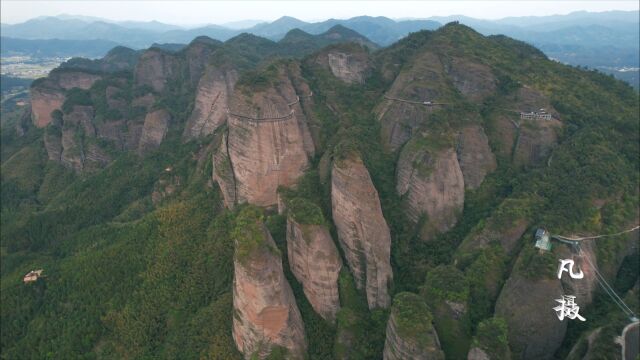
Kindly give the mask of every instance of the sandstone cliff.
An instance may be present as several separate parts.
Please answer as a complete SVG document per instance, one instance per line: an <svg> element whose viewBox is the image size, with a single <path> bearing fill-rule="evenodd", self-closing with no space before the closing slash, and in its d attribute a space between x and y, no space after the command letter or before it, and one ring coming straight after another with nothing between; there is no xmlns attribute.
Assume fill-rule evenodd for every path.
<svg viewBox="0 0 640 360"><path fill-rule="evenodd" d="M493 93L496 89L496 79L488 65L470 61L462 58L453 58L447 66L447 73L451 79L454 86L460 93L469 99L476 102L480 102L485 98Z"/></svg>
<svg viewBox="0 0 640 360"><path fill-rule="evenodd" d="M213 180L217 182L221 190L225 207L226 207L232 210L236 203L236 190L235 177L228 151L228 141L227 134L225 133L220 137L222 137L220 145L214 153L213 156Z"/></svg>
<svg viewBox="0 0 640 360"><path fill-rule="evenodd" d="M353 275L358 289L365 289L369 308L386 307L390 305L389 289L392 278L392 270L390 264L390 231L383 216L378 195L367 170L359 156L352 154L348 158L336 160L333 166L331 178L331 196L333 217L337 230L341 246Z"/></svg>
<svg viewBox="0 0 640 360"><path fill-rule="evenodd" d="M437 233L446 231L455 225L464 205L464 178L454 150L449 147L437 147L429 146L430 139L415 138L403 148L398 161L396 189L398 194L404 197L407 216L416 223L424 213L427 219L422 232L422 239L428 239Z"/></svg>
<svg viewBox="0 0 640 360"><path fill-rule="evenodd" d="M480 186L486 175L492 172L496 169L497 165L496 159L489 146L488 140L481 126L477 125L472 125L463 128L459 133L457 139L457 149L456 149L458 160L463 176L466 189L475 189Z"/></svg>
<svg viewBox="0 0 640 360"><path fill-rule="evenodd" d="M558 141L558 135L561 130L562 126L558 113L552 106L548 97L538 90L524 85L514 93L505 98L505 103L495 115L494 124L490 135L497 146L495 150L505 158L511 160L518 165L539 165L547 160ZM555 117L551 120L531 119L520 119L519 112L539 111L541 108Z"/></svg>
<svg viewBox="0 0 640 360"><path fill-rule="evenodd" d="M269 86L252 88L248 85L237 87L231 100L228 117L228 151L234 173L237 203L247 202L261 206L273 206L277 204L277 188L280 186L291 187L309 166L308 154L305 148L305 138L309 139L305 115L300 106L297 94L284 67L280 66L271 69L263 76L271 78Z"/></svg>
<svg viewBox="0 0 640 360"><path fill-rule="evenodd" d="M501 203L496 211L493 212L490 217L479 226L477 226L468 234L459 247L456 254L456 260L462 260L467 256L477 251L488 247L494 243L498 244L504 250L506 255L511 255L515 249L517 249L518 241L524 234L530 223L529 214L535 205L535 202L529 199L508 198Z"/></svg>
<svg viewBox="0 0 640 360"><path fill-rule="evenodd" d="M406 359L425 360L437 360L444 359L444 353L441 351L438 336L432 324L432 316L427 305L421 297L415 294L405 292L397 294L394 298L386 330L386 338L383 355L383 359L388 360L402 360Z"/></svg>
<svg viewBox="0 0 640 360"><path fill-rule="evenodd" d="M529 243L522 251L511 275L504 286L496 303L495 310L496 315L505 319L508 325L509 333L509 343L515 357L523 359L550 359L563 341L569 320L560 321L552 309L559 304L554 299L561 299L563 295L567 295L563 289L561 281L554 276L555 269L548 271L549 265L543 267L544 261L554 262L550 267L555 267L555 257L551 254L540 255Z"/></svg>
<svg viewBox="0 0 640 360"><path fill-rule="evenodd" d="M171 116L167 110L163 109L160 109L149 113L148 112L145 118L143 127L139 142L138 150L140 153L144 153L159 147L167 132Z"/></svg>
<svg viewBox="0 0 640 360"><path fill-rule="evenodd" d="M361 84L365 82L365 79L372 65L367 52L366 48L361 45L351 44L342 44L330 47L324 51L316 58L316 62L330 71L337 78L348 84Z"/></svg>
<svg viewBox="0 0 640 360"><path fill-rule="evenodd" d="M143 53L139 58L134 71L134 78L135 84L139 86L146 85L151 87L154 91L159 92L163 91L168 81L172 80L179 75L180 67L179 60L176 55L157 48L151 48Z"/></svg>
<svg viewBox="0 0 640 360"><path fill-rule="evenodd" d="M90 88L94 82L101 78L99 75L75 70L65 70L55 70L46 78L39 80L33 84L30 90L32 121L36 127L42 128L49 124L52 120L51 115L52 112L61 108L65 100L65 91L75 87L80 88L85 90Z"/></svg>
<svg viewBox="0 0 640 360"><path fill-rule="evenodd" d="M333 322L340 305L338 290L338 278L342 263L340 256L322 216L321 210L317 206L302 199L292 199L288 205L287 230L287 240L288 258L291 270L298 281L302 284L305 295L316 312L326 320Z"/></svg>
<svg viewBox="0 0 640 360"><path fill-rule="evenodd" d="M426 101L437 102L445 102L451 97L453 93L444 74L444 68L439 56L431 52L425 52L420 54L408 65L402 69L387 92L383 102L375 109L382 126L382 136L383 144L390 150L396 150L409 140L419 127L425 123L433 112L442 111L442 106L426 106L422 103Z"/></svg>
<svg viewBox="0 0 640 360"><path fill-rule="evenodd" d="M227 120L227 109L229 105L229 97L233 92L234 86L238 76L236 70L229 70L225 71L213 66L208 66L198 84L193 112L191 114L185 126L184 136L187 138L194 138L211 134L221 125Z"/></svg>
<svg viewBox="0 0 640 360"><path fill-rule="evenodd" d="M284 276L280 254L270 234L262 222L259 210L252 206L242 211L236 219L236 228L234 232L235 251L234 258L233 301L234 312L232 333L237 349L244 354L245 359L252 359L256 356L263 360L277 346L286 349L288 359L303 359L306 351L306 341L303 322L290 286Z"/></svg>

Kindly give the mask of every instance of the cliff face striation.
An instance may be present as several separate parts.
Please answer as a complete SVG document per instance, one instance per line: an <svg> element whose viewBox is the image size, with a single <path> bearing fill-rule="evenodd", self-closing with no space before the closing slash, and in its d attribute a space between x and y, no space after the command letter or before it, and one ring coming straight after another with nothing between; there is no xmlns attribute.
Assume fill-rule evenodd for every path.
<svg viewBox="0 0 640 360"><path fill-rule="evenodd" d="M178 57L176 55L157 48L151 48L143 53L139 59L134 70L134 77L136 85L141 86L147 85L156 92L162 92L165 88L167 82L178 76L180 72L180 65Z"/></svg>
<svg viewBox="0 0 640 360"><path fill-rule="evenodd" d="M515 357L526 359L551 359L561 344L566 332L568 320L560 321L552 309L559 304L554 299L561 299L565 292L559 279L552 274L529 273L534 266L530 263L525 265L525 259L533 259L530 261L541 261L543 255L538 255L531 245L527 245L532 248L525 248L519 258L514 270L504 286L495 306L495 313L506 320L509 331L509 343ZM555 266L555 259L551 254L545 254L553 261ZM532 258L524 255L533 254Z"/></svg>
<svg viewBox="0 0 640 360"><path fill-rule="evenodd" d="M353 44L343 44L333 46L324 51L316 58L316 62L330 71L337 78L348 84L360 84L364 83L370 69L372 65L367 51L364 46Z"/></svg>
<svg viewBox="0 0 640 360"><path fill-rule="evenodd" d="M303 322L290 286L284 276L280 254L270 234L262 222L259 210L250 206L241 212L236 220L236 228L234 232L235 251L234 259L233 302L234 313L232 333L236 346L246 359L253 359L255 355L260 359L266 358L276 346L285 349L287 359L303 359L307 346Z"/></svg>
<svg viewBox="0 0 640 360"><path fill-rule="evenodd" d="M221 125L227 120L227 109L229 105L229 98L233 91L238 75L235 70L223 70L211 65L206 68L198 84L195 100L194 109L186 123L184 136L187 138L194 138L211 134Z"/></svg>
<svg viewBox="0 0 640 360"><path fill-rule="evenodd" d="M228 117L228 152L235 179L236 199L238 203L248 203L269 207L277 204L277 190L279 186L291 187L308 167L309 163L306 142L311 139L306 124L306 119L294 87L287 74L287 69L281 66L271 69L264 77L270 77L270 85L262 87L252 87L244 85L236 89L232 97ZM229 192L224 188L222 192Z"/></svg>
<svg viewBox="0 0 640 360"><path fill-rule="evenodd" d="M390 248L391 242L390 231L383 216L378 195L366 168L358 155L352 154L348 158L335 160L332 171L331 196L333 217L337 230L340 243L355 280L358 289L365 289L369 308L386 307L390 306L390 297L388 291L392 277L392 270L390 264Z"/></svg>
<svg viewBox="0 0 640 360"><path fill-rule="evenodd" d="M287 240L288 258L291 270L298 281L302 284L305 295L316 312L326 320L333 322L340 305L338 290L338 278L342 263L340 256L327 227L324 223L322 214L319 208L313 204L301 199L293 199L287 208L289 214L287 220Z"/></svg>
<svg viewBox="0 0 640 360"><path fill-rule="evenodd" d="M441 349L437 333L432 323L432 316L427 305L421 297L415 294L405 292L397 294L394 298L386 330L386 337L383 355L383 360L401 360L405 359L426 360L444 360L444 354Z"/></svg>
<svg viewBox="0 0 640 360"><path fill-rule="evenodd" d="M480 125L471 125L463 128L458 134L456 152L464 180L465 188L473 190L480 186L486 175L492 172L496 169L497 165L496 159L489 146L488 139Z"/></svg>
<svg viewBox="0 0 640 360"><path fill-rule="evenodd" d="M170 123L171 115L165 109L161 109L148 113L145 118L143 127L139 142L139 152L144 153L159 147L167 132Z"/></svg>
<svg viewBox="0 0 640 360"><path fill-rule="evenodd" d="M60 69L52 71L48 77L34 83L30 89L31 109L33 123L37 128L42 128L49 124L52 120L51 113L55 110L60 110L65 100L65 91L74 88L79 88L85 90L90 88L101 76L92 73L75 70Z"/></svg>
<svg viewBox="0 0 640 360"><path fill-rule="evenodd" d="M429 146L429 139L415 138L403 148L398 161L396 177L397 177L396 189L398 194L405 197L405 203L407 216L416 223L424 213L426 217L426 222L423 228L422 239L428 239L434 234L448 230L455 225L464 205L464 178L459 164L454 149L446 146L439 148Z"/></svg>

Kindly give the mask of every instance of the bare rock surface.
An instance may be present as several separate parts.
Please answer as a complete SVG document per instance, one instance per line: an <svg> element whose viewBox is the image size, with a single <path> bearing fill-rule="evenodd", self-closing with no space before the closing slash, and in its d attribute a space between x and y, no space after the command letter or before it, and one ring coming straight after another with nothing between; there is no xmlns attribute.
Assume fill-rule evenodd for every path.
<svg viewBox="0 0 640 360"><path fill-rule="evenodd" d="M340 305L338 290L338 278L342 263L340 256L327 227L321 224L301 224L294 219L295 215L289 214L287 221L287 241L288 257L291 270L298 281L302 284L305 295L316 312L326 320L333 322Z"/></svg>
<svg viewBox="0 0 640 360"><path fill-rule="evenodd" d="M441 110L441 106L425 106L423 102L428 101L433 102L444 101L451 96L453 92L444 73L444 67L438 55L428 51L418 55L411 63L402 69L387 92L383 101L376 109L377 116L382 126L382 135L383 143L388 149L393 151L399 148L412 137L420 125L424 124L432 113Z"/></svg>
<svg viewBox="0 0 640 360"><path fill-rule="evenodd" d="M479 102L491 94L496 90L496 80L490 68L486 65L459 58L453 58L448 68L448 74L457 90L463 95L475 102Z"/></svg>
<svg viewBox="0 0 640 360"><path fill-rule="evenodd" d="M197 89L194 108L185 127L185 138L194 138L211 134L221 125L227 120L227 109L229 105L229 98L233 91L238 75L235 70L224 71L210 65L200 79Z"/></svg>
<svg viewBox="0 0 640 360"><path fill-rule="evenodd" d="M32 112L32 119L35 126L39 128L42 128L49 124L52 120L51 113L55 110L59 110L62 106L65 100L64 92L62 90L37 87L33 87L30 89L30 93Z"/></svg>
<svg viewBox="0 0 640 360"><path fill-rule="evenodd" d="M213 155L213 180L217 182L221 190L225 207L231 209L235 206L237 198L236 197L236 186L234 173L228 151L228 142L227 135L226 133L222 135L222 137L220 145Z"/></svg>
<svg viewBox="0 0 640 360"><path fill-rule="evenodd" d="M412 221L417 222L424 213L427 217L422 238L429 239L433 234L446 231L455 225L464 205L464 178L454 150L447 147L439 149L429 149L419 143L420 139L408 143L403 149L398 160L396 189L399 195L405 197L406 213Z"/></svg>
<svg viewBox="0 0 640 360"><path fill-rule="evenodd" d="M144 153L159 147L166 134L167 133L171 116L167 110L163 109L159 109L146 115L139 142L139 146L138 149L140 153Z"/></svg>
<svg viewBox="0 0 640 360"><path fill-rule="evenodd" d="M523 359L552 359L555 352L561 344L565 335L568 320L560 321L552 309L559 304L554 300L562 298L563 290L561 282L556 278L530 279L518 273L512 273L501 293L496 304L496 314L506 320L508 325L510 346L515 357Z"/></svg>
<svg viewBox="0 0 640 360"><path fill-rule="evenodd" d="M391 241L389 228L383 216L377 192L371 180L369 173L359 156L353 154L348 157L334 162L331 179L332 181L331 194L333 218L336 226L341 246L353 275L358 289L365 289L369 308L381 307L386 309L390 304L390 296L388 292L392 278L392 270L390 264L390 249Z"/></svg>
<svg viewBox="0 0 640 360"><path fill-rule="evenodd" d="M463 128L458 135L457 144L457 156L463 176L466 189L475 189L481 185L486 175L492 172L496 169L497 165L496 159L489 146L488 139L480 125L472 125Z"/></svg>
<svg viewBox="0 0 640 360"><path fill-rule="evenodd" d="M166 83L178 75L179 69L179 61L175 55L156 48L151 48L143 53L138 60L134 72L134 78L135 84L139 86L146 85L151 87L154 91L161 92L165 89Z"/></svg>
<svg viewBox="0 0 640 360"><path fill-rule="evenodd" d="M246 359L253 359L255 355L259 359L266 358L275 345L286 349L288 359L303 359L307 348L304 325L291 288L284 275L280 254L271 236L257 214L258 210L254 208L247 208L238 217L236 227L234 265L233 298L234 315L232 332L236 346Z"/></svg>
<svg viewBox="0 0 640 360"><path fill-rule="evenodd" d="M383 355L383 360L402 360L406 359L425 360L444 360L444 354L441 349L437 333L432 323L432 316L427 305L420 296L410 293L400 293L395 296L394 299L386 330L386 337Z"/></svg>
<svg viewBox="0 0 640 360"><path fill-rule="evenodd" d="M309 138L305 114L301 108L295 89L284 68L279 67L273 75L277 79L271 86L253 90L249 88L236 89L231 100L228 124L228 151L234 173L237 202L269 207L277 205L277 190L279 186L291 187L309 166L308 154L305 148L305 138Z"/></svg>

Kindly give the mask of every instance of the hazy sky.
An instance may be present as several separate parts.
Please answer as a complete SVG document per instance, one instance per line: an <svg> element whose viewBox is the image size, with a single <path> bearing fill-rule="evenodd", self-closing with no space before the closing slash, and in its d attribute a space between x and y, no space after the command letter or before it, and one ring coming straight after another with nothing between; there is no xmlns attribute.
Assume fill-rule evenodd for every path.
<svg viewBox="0 0 640 360"><path fill-rule="evenodd" d="M292 16L304 20L322 20L330 18L347 18L360 15L383 16L394 18L424 18L432 16L455 15L465 15L478 18L492 19L517 16L564 14L575 11L639 10L639 0L625 1L31 1L4 0L0 2L2 23L16 23L40 16L52 16L62 14L70 14L101 17L114 20L132 20L145 21L154 20L175 24L197 24L212 23L217 24L246 19L274 20L284 15Z"/></svg>

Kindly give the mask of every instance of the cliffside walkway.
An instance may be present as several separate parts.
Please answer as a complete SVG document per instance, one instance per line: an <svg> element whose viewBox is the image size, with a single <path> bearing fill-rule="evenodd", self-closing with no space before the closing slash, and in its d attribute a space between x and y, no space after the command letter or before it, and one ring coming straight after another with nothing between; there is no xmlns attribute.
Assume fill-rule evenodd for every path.
<svg viewBox="0 0 640 360"><path fill-rule="evenodd" d="M429 106L440 106L449 105L449 103L434 102L428 101L424 101L422 102L396 98L388 96L389 95L384 95L384 98L388 100L401 102L418 105Z"/></svg>
<svg viewBox="0 0 640 360"><path fill-rule="evenodd" d="M257 123L267 123L280 122L288 120L295 114L295 110L291 109L290 113L282 116L270 117L257 118L231 112L231 111L227 106L226 110L227 114L235 117L241 120ZM297 95L295 101L287 103L287 106L291 108L293 106L300 102L300 96ZM309 95L303 95L302 98L309 98L314 95L312 91Z"/></svg>

